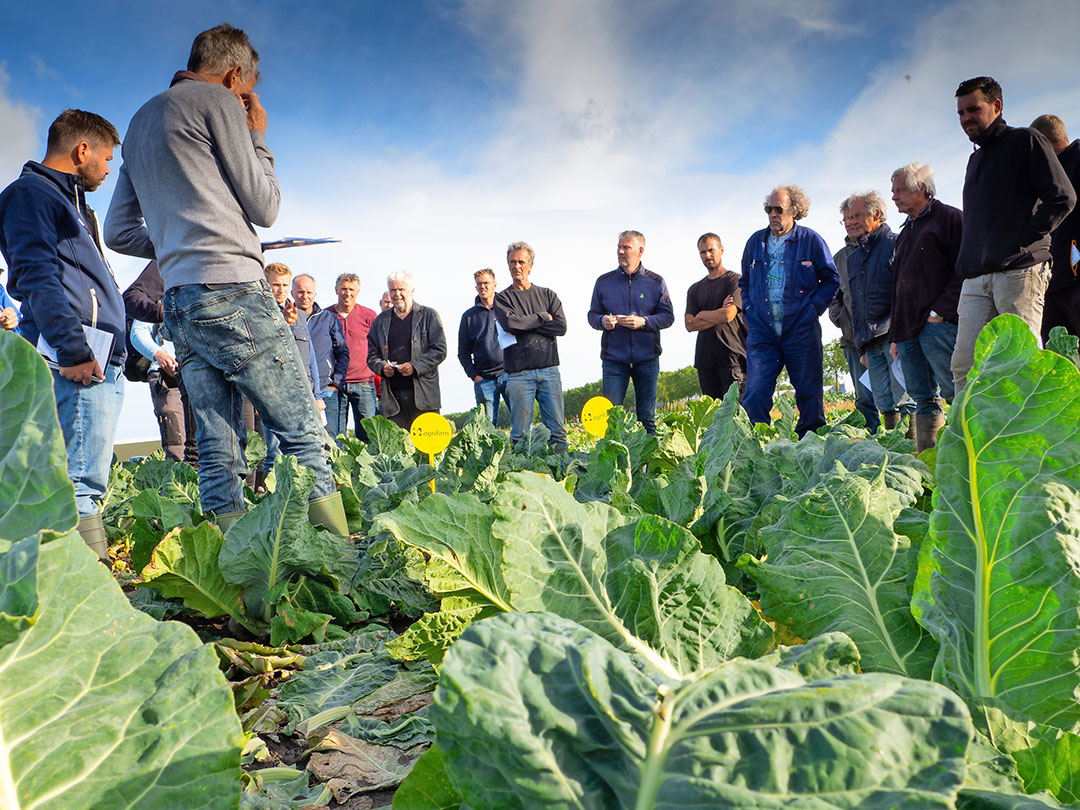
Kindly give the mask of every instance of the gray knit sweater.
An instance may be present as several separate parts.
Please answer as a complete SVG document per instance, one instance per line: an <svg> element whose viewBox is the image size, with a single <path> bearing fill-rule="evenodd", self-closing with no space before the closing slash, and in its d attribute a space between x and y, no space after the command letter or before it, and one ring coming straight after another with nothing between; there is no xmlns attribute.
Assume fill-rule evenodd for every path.
<svg viewBox="0 0 1080 810"><path fill-rule="evenodd" d="M270 227L276 219L280 203L280 193L273 160L262 132L248 130L245 111L231 91L219 84L198 80L194 73L181 72L168 90L149 100L132 118L122 146L123 163L105 223L105 244L120 253L157 259L166 289L193 283L245 282L263 279L263 259L259 239L252 226Z"/></svg>

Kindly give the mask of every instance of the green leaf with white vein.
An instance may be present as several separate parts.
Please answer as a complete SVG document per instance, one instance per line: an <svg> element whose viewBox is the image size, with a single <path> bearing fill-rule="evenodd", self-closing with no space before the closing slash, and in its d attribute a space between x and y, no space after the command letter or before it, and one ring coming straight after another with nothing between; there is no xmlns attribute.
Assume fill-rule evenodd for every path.
<svg viewBox="0 0 1080 810"><path fill-rule="evenodd" d="M448 654L430 713L450 781L471 810L510 810L603 808L613 810L712 810L716 808L834 810L841 808L951 808L965 777L965 752L974 734L966 707L958 697L939 685L882 673L840 676L807 683L795 673L739 658L688 681L671 681L575 623L550 614L506 614L473 625Z"/></svg>
<svg viewBox="0 0 1080 810"><path fill-rule="evenodd" d="M176 622L159 622L131 608L115 581L77 534L72 532L41 545L37 569L39 609L36 623L0 651L0 805L7 810L84 810L96 809L209 810L236 806L241 752L244 742L229 688L219 670L212 648L202 644L190 629Z"/></svg>
<svg viewBox="0 0 1080 810"><path fill-rule="evenodd" d="M848 634L859 649L863 670L892 672L913 677L929 677L937 649L933 639L916 623L910 612L910 599L906 583L911 562L909 539L893 530L894 508L899 509L889 496L883 466L872 479L847 471L837 462L832 474L801 496L779 506L781 517L775 524L759 533L768 554L762 561L745 554L738 563L758 585L763 613L806 639L832 630Z"/></svg>
<svg viewBox="0 0 1080 810"><path fill-rule="evenodd" d="M1070 731L1080 730L1080 530L1080 373L1071 362L1055 353L1039 350L1028 326L1016 316L1002 315L981 331L968 384L957 396L938 448L936 475L938 483L928 539L920 555L913 607L919 620L942 643L933 676L968 698L994 698L1035 720Z"/></svg>

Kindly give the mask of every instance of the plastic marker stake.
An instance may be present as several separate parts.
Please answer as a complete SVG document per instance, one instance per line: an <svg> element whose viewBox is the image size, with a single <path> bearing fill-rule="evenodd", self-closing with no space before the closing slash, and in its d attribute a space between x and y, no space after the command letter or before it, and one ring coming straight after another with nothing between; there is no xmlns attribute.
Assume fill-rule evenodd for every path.
<svg viewBox="0 0 1080 810"><path fill-rule="evenodd" d="M431 466L435 466L435 454L441 452L446 449L453 435L453 427L447 419L438 413L429 412L421 414L415 419L410 428L410 435L414 445L420 451L428 454ZM431 479L431 492L435 492L435 480Z"/></svg>
<svg viewBox="0 0 1080 810"><path fill-rule="evenodd" d="M587 401L582 410L582 426L590 434L598 438L604 438L608 425L608 412L614 406L608 399L602 396L596 396Z"/></svg>

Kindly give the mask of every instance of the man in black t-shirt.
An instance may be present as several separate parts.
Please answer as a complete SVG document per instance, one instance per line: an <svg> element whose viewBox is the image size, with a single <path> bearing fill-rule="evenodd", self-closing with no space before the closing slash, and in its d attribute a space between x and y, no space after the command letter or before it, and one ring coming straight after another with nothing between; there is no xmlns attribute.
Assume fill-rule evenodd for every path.
<svg viewBox="0 0 1080 810"><path fill-rule="evenodd" d="M738 283L740 274L724 269L722 263L723 247L719 236L713 233L706 233L699 238L697 245L702 262L707 270L707 276L694 284L688 289L685 322L686 331L698 333L694 363L697 370L702 394L721 399L733 383L738 384L740 401L745 391L746 367L746 327L743 320L741 295Z"/></svg>

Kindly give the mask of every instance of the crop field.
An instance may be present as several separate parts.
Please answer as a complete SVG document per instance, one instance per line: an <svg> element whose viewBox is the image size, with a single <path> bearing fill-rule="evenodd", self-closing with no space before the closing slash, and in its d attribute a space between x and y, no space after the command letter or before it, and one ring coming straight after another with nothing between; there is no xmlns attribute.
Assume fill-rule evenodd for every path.
<svg viewBox="0 0 1080 810"><path fill-rule="evenodd" d="M379 416L366 422L369 444L346 438L331 457L352 534L342 537L307 522L314 476L287 457L277 459L262 495L248 491L248 512L224 531L201 512L195 471L155 456L114 465L104 514L113 566L107 571L74 530L77 516L47 368L26 342L0 331L0 807L4 810L175 810L341 807L357 810L649 810L902 808L1027 809L1080 806L1080 377L1077 339L1058 332L1043 351L1020 319L1002 315L983 330L969 384L952 405L938 446L916 457L902 427L869 436L850 407L832 409L828 427L797 441L790 401L780 399L774 424L751 426L735 397L694 400L660 418L654 438L617 407L600 441L576 434L571 453L549 453L546 428L535 426L518 448L476 412L432 464L403 431ZM247 445L250 464L265 450L255 436Z"/></svg>

